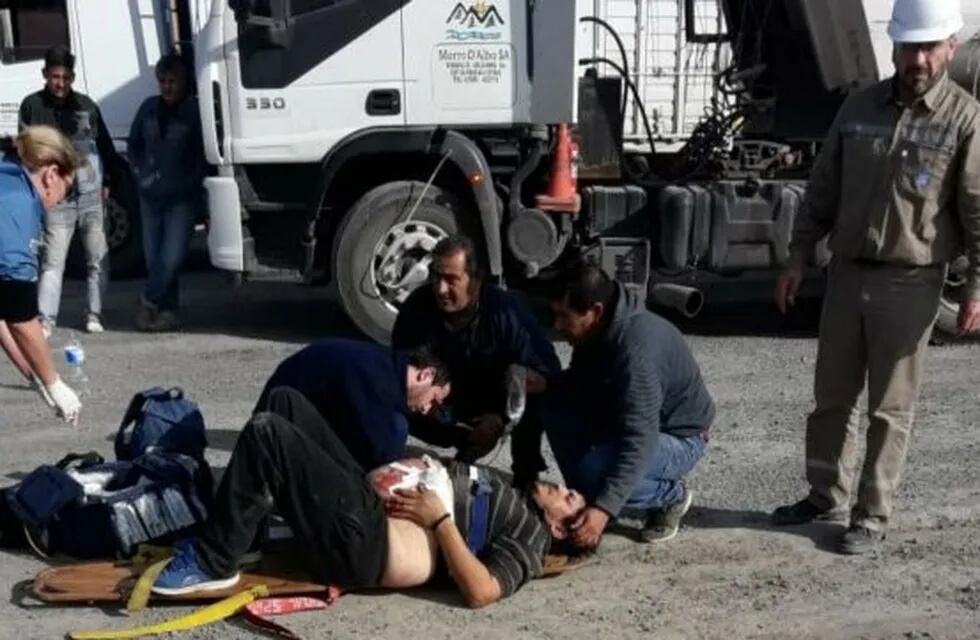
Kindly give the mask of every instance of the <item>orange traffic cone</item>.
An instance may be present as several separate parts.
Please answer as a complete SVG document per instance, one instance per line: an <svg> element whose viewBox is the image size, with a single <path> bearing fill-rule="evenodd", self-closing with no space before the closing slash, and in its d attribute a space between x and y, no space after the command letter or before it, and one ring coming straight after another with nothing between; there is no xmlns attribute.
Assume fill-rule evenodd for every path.
<svg viewBox="0 0 980 640"><path fill-rule="evenodd" d="M578 147L572 138L568 124L563 123L558 125L556 146L547 193L538 195L536 199L537 207L542 210L552 212L575 213L579 212L581 208L581 197L577 191L577 173Z"/></svg>

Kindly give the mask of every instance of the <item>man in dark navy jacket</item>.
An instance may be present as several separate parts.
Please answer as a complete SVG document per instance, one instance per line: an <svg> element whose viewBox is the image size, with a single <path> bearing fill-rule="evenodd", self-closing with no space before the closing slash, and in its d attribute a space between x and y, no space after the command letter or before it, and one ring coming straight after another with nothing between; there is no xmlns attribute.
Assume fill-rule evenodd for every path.
<svg viewBox="0 0 980 640"><path fill-rule="evenodd" d="M433 444L457 447L461 461L472 462L490 452L505 432L507 392L505 376L509 367L520 364L527 372L527 405L520 423L514 428L512 444L515 486L531 482L545 466L540 454L542 428L538 419L538 395L545 390L548 379L560 372L560 364L551 342L528 309L512 294L483 281L480 265L473 242L464 236L453 236L440 241L434 250L430 286L421 287L412 294L401 308L393 329L392 344L397 348L413 348L426 345L448 366L453 378L453 392L449 401L450 417L443 415L443 423L417 418L412 420L412 434ZM470 429L452 428L462 423Z"/></svg>
<svg viewBox="0 0 980 640"><path fill-rule="evenodd" d="M331 338L314 343L283 361L266 384L254 412L269 411L269 395L275 389L284 387L295 389L306 397L363 468L372 469L404 456L408 434L407 413L427 414L439 407L451 391L447 367L427 350L397 351L376 344L336 338Z"/></svg>

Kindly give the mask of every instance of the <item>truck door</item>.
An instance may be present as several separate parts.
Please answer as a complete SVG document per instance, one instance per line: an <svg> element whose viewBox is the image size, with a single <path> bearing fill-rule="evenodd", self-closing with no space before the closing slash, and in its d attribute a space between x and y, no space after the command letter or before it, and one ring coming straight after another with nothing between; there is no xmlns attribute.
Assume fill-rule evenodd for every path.
<svg viewBox="0 0 980 640"><path fill-rule="evenodd" d="M99 105L105 123L112 137L118 140L126 138L137 109L146 98L157 94L158 89L153 66L174 45L166 3L124 0L99 0L99 2L77 1L76 15L78 36L75 48L77 74L84 71L85 88L76 85L77 89L86 93Z"/></svg>
<svg viewBox="0 0 980 640"><path fill-rule="evenodd" d="M16 0L0 0L0 137L16 135L17 130L19 106L23 98L43 87L42 69L45 50L54 45L71 46L69 35L69 22L66 0L39 0L29 3Z"/></svg>
<svg viewBox="0 0 980 640"><path fill-rule="evenodd" d="M362 128L404 125L404 80L402 54L401 8L410 0L232 0L226 16L225 43L228 66L233 160L237 163L298 163L319 161L339 140Z"/></svg>
<svg viewBox="0 0 980 640"><path fill-rule="evenodd" d="M409 124L449 123L459 125L522 122L529 120L530 87L528 81L528 47L527 8L531 5L524 0L429 0L412 2L404 11L405 55ZM552 35L553 40L572 41L575 32ZM542 43L542 47L555 45Z"/></svg>

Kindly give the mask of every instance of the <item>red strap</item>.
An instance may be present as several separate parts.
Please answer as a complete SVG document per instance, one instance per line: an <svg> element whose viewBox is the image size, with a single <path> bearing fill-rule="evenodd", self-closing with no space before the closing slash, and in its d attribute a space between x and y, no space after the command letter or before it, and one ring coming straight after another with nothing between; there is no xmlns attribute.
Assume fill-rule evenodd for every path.
<svg viewBox="0 0 980 640"><path fill-rule="evenodd" d="M338 587L330 586L323 598L303 597L277 597L258 599L248 604L242 613L245 620L250 623L275 636L289 640L302 640L287 628L269 619L272 617L307 611L325 610L335 604L341 593Z"/></svg>

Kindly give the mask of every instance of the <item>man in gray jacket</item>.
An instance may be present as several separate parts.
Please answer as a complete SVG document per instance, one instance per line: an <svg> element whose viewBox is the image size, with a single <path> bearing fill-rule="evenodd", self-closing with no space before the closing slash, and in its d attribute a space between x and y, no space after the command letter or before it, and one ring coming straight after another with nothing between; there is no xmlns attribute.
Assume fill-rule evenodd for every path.
<svg viewBox="0 0 980 640"><path fill-rule="evenodd" d="M555 289L552 304L557 332L574 346L571 364L545 396L543 412L546 433L566 483L586 496L589 505L573 525L573 542L580 547L595 547L609 521L625 509L642 512L645 520L639 536L645 541L666 540L677 534L681 519L691 505L692 493L683 480L704 453L715 410L696 363L680 332L666 320L646 310L642 300L596 266L580 265L570 270Z"/></svg>

